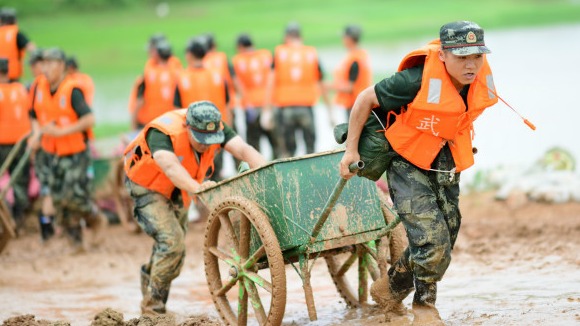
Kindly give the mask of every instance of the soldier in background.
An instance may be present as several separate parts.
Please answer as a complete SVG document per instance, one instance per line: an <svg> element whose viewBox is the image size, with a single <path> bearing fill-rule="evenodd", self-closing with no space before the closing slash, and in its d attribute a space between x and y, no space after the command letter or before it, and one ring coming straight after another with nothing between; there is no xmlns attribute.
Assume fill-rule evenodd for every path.
<svg viewBox="0 0 580 326"><path fill-rule="evenodd" d="M359 43L363 29L356 25L349 25L345 27L343 37L343 44L348 51L347 55L335 71L333 83L328 86L329 90L337 92L333 102L347 111L347 120L350 115L350 111L359 93L372 84L372 74L369 59L367 52L359 47Z"/></svg>
<svg viewBox="0 0 580 326"><path fill-rule="evenodd" d="M14 147L17 142L30 132L31 128L28 112L29 105L29 101L26 89L20 82L10 82L9 73L9 61L5 58L0 58L0 165L2 165ZM28 159L13 184L14 202L11 208L16 225L17 231L22 230L24 224L25 212L30 206L28 195L28 187L30 179L30 164ZM24 155L27 146L22 146L17 154L15 158L9 166L8 171L12 178L17 166Z"/></svg>
<svg viewBox="0 0 580 326"><path fill-rule="evenodd" d="M246 130L246 139L249 144L261 152L260 147L260 140L263 135L268 139L274 154L275 146L275 137L272 131L265 130L260 124L260 116L265 100L265 96L268 76L272 65L272 55L270 51L265 49L256 49L250 36L246 34L241 34L237 39L236 43L237 49L237 54L232 58L233 68L235 72L234 77L234 83L241 100L241 105L245 114Z"/></svg>
<svg viewBox="0 0 580 326"><path fill-rule="evenodd" d="M36 48L34 42L30 41L26 35L20 31L19 27L16 20L16 10L12 8L0 8L0 57L8 59L9 67L8 76L11 81L16 81L20 79L23 73L23 62L26 51L31 52Z"/></svg>

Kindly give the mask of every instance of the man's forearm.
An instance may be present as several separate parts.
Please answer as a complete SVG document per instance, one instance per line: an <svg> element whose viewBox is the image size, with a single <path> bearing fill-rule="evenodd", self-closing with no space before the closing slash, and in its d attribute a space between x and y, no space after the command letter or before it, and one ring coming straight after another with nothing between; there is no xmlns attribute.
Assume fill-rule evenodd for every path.
<svg viewBox="0 0 580 326"><path fill-rule="evenodd" d="M346 143L347 150L358 151L358 144L363 127L366 122L373 107L379 104L374 90L374 86L371 86L360 93L354 104L350 115L348 133Z"/></svg>

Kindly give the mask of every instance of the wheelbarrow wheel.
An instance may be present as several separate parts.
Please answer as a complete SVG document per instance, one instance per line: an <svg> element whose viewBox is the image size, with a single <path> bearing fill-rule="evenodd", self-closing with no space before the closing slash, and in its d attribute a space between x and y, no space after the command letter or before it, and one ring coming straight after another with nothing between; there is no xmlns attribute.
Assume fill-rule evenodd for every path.
<svg viewBox="0 0 580 326"><path fill-rule="evenodd" d="M345 252L337 255L325 257L328 268L332 278L339 293L349 307L354 308L365 306L368 302L370 287L373 281L375 281L388 270L390 263L396 261L402 254L406 246L406 240L404 229L400 223L386 236L378 240L352 246ZM394 218L386 208L382 207L383 214L390 223ZM380 196L381 201L386 204L385 198Z"/></svg>
<svg viewBox="0 0 580 326"><path fill-rule="evenodd" d="M205 232L204 257L206 277L211 294L217 310L223 321L229 325L246 325L249 319L252 324L267 325L281 325L286 303L286 279L284 262L278 240L264 212L253 202L241 197L232 197L225 200L211 211Z"/></svg>

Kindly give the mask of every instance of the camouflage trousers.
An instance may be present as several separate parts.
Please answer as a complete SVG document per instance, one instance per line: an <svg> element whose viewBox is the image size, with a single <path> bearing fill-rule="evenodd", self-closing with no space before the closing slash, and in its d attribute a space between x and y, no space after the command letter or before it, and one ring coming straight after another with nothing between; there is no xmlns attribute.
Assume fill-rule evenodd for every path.
<svg viewBox="0 0 580 326"><path fill-rule="evenodd" d="M143 266L141 272L147 274L149 284L145 284L144 297L148 295L165 304L167 300L172 280L178 276L183 265L185 254L185 235L187 231L187 216L184 209L159 193L147 189L126 178L125 185L134 202L134 217L144 232L155 240L149 262Z"/></svg>
<svg viewBox="0 0 580 326"><path fill-rule="evenodd" d="M47 152L40 148L35 154L34 161L34 167L35 173L39 181L41 188L41 195L45 196L50 194L51 179L53 181L52 172L53 174L52 167L56 159L55 155L51 154Z"/></svg>
<svg viewBox="0 0 580 326"><path fill-rule="evenodd" d="M275 114L276 134L277 149L276 158L285 157L290 157L296 155L296 131L300 130L302 133L306 148L306 154L314 153L316 136L315 131L315 127L313 111L312 107L302 106L289 106L278 109Z"/></svg>
<svg viewBox="0 0 580 326"><path fill-rule="evenodd" d="M28 159L20 172L20 174L13 184L14 204L12 208L12 212L17 223L20 223L24 217L24 211L29 207L30 203L28 195L28 187L30 180L30 162ZM8 167L8 171L11 176L18 164L21 157L25 154L26 146L22 146L15 158ZM2 165L14 147L14 145L0 145L0 165Z"/></svg>
<svg viewBox="0 0 580 326"><path fill-rule="evenodd" d="M429 283L437 282L442 278L451 261L451 252L457 237L461 221L461 216L458 205L459 190L458 173L452 181L447 172L443 175L439 172L422 170L416 167L400 156L395 156L387 168L387 177L392 200L406 230L409 242L409 246L399 261L395 263L389 274L395 283L398 278L403 284L396 285L402 290L413 287L413 279ZM444 147L439 156L448 156L447 162L451 160L448 147ZM446 161L439 157L435 160Z"/></svg>
<svg viewBox="0 0 580 326"><path fill-rule="evenodd" d="M92 167L90 154L88 150L76 154L64 156L56 156L40 150L36 153L35 165L35 169L41 184L41 195L51 195L55 209L59 218L67 228L80 228L80 219L87 219L95 215L95 206L91 197L91 190L92 176L91 172Z"/></svg>

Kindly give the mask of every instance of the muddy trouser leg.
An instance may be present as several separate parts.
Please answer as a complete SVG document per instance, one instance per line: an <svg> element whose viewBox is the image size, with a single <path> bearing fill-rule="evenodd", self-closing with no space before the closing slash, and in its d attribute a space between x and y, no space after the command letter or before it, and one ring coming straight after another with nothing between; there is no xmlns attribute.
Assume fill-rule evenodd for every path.
<svg viewBox="0 0 580 326"><path fill-rule="evenodd" d="M55 178L51 191L56 209L61 211L63 218L63 223L74 244L82 243L81 220L85 218L86 222L90 222L89 218L93 215L93 205L90 192L91 186L91 179L87 173L91 164L90 152L84 150L83 152L71 155L58 157L54 166Z"/></svg>
<svg viewBox="0 0 580 326"><path fill-rule="evenodd" d="M395 157L390 165L387 174L392 197L395 207L406 229L409 242L408 254L410 267L415 279L415 285L427 283L433 284L442 278L451 260L451 250L459 229L460 221L460 215L457 207L459 191L459 185L442 186L438 184L434 173L420 170L401 157ZM427 290L434 287L426 286Z"/></svg>
<svg viewBox="0 0 580 326"><path fill-rule="evenodd" d="M253 147L260 152L260 138L263 132L259 122L259 116L260 116L258 108L247 108L245 112L246 120L246 137L247 143Z"/></svg>
<svg viewBox="0 0 580 326"><path fill-rule="evenodd" d="M405 299L410 293L414 287L414 281L413 272L409 263L410 251L407 247L402 255L391 267L388 271L389 281L389 286L394 297L395 297L401 301Z"/></svg>
<svg viewBox="0 0 580 326"><path fill-rule="evenodd" d="M316 138L314 118L313 111L312 107L299 107L297 113L297 123L302 131L303 133L303 137L306 147L306 153L309 154L314 153L315 149L315 144Z"/></svg>
<svg viewBox="0 0 580 326"><path fill-rule="evenodd" d="M53 173L53 164L55 160L55 157L41 149L40 149L35 153L34 170L41 186L40 194L43 203L41 211L38 217L42 240L47 240L54 235L54 226L55 220L54 212L46 210L46 202L48 201L52 202L51 185L54 179Z"/></svg>
<svg viewBox="0 0 580 326"><path fill-rule="evenodd" d="M160 194L146 189L137 185L130 180L126 180L126 186L135 203L134 214L137 222L144 232L153 238L155 242L149 264L142 266L142 271L148 272L150 278L142 304L142 310L147 311L151 310L157 313L164 313L172 280L178 276L182 267L185 254L185 245L184 241L187 225L187 217L179 211L179 207L175 206L172 202Z"/></svg>
<svg viewBox="0 0 580 326"><path fill-rule="evenodd" d="M28 188L30 180L30 162L28 159L22 168L18 177L13 184L14 202L12 209L13 215L18 229L23 227L25 215L25 211L30 205L28 194ZM9 172L11 176L20 162L20 158L24 156L26 150L26 146L22 146L17 155L9 167ZM14 146L9 146L11 151Z"/></svg>
<svg viewBox="0 0 580 326"><path fill-rule="evenodd" d="M280 109L282 117L282 134L280 138L284 145L284 157L291 157L295 155L296 147L296 130L297 126L295 117L295 113L296 107L291 106Z"/></svg>
<svg viewBox="0 0 580 326"><path fill-rule="evenodd" d="M275 109L274 114L275 124L274 128L272 132L276 140L276 146L274 150L275 157L276 159L288 157L290 156L287 148L286 131L288 127L288 121L286 115L286 111L290 108L284 107Z"/></svg>

